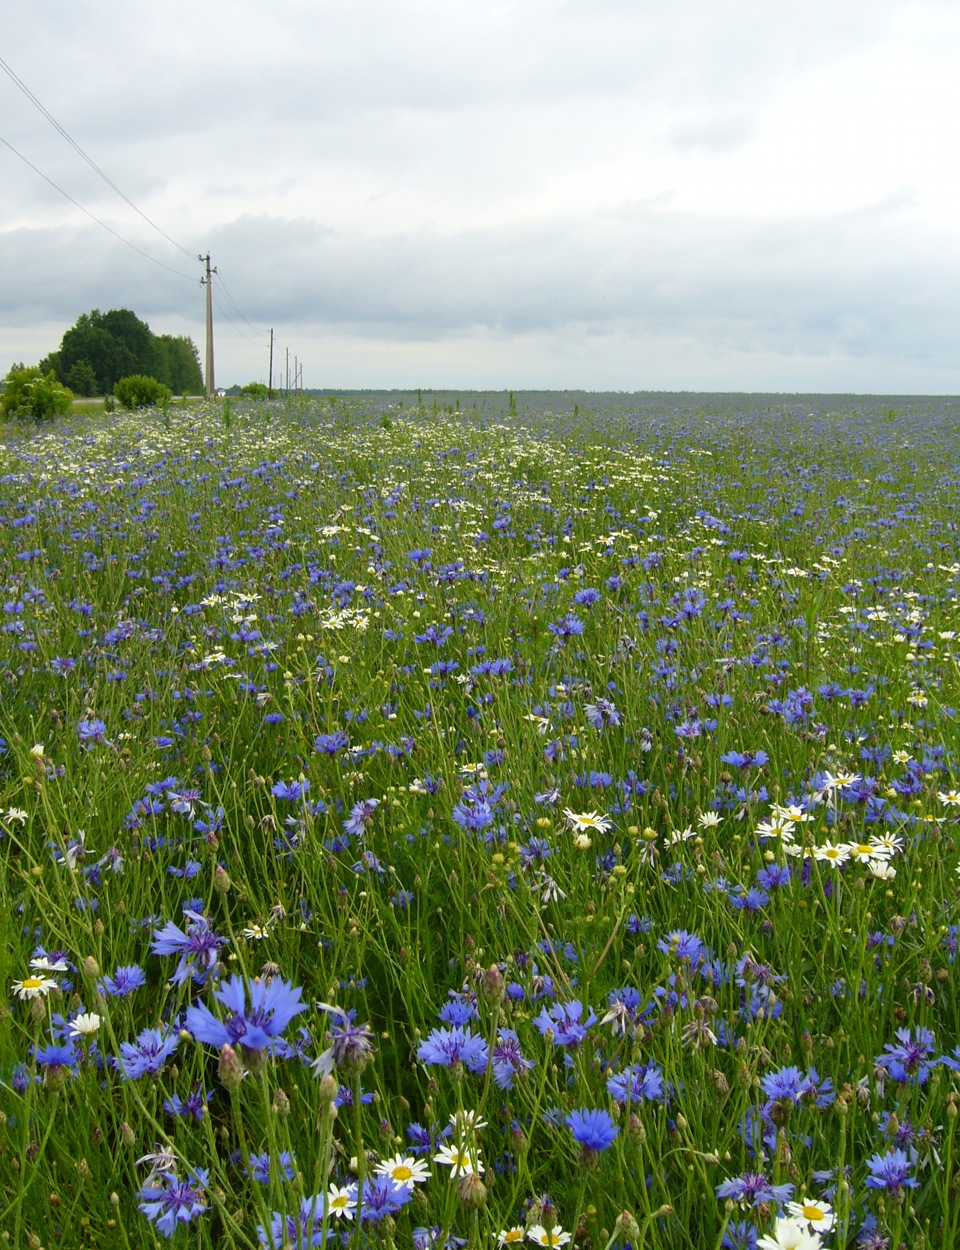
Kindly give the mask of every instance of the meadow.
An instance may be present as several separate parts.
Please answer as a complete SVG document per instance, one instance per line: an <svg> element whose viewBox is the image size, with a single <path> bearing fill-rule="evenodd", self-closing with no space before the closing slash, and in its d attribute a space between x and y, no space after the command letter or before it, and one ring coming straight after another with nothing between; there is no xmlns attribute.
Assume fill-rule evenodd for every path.
<svg viewBox="0 0 960 1250"><path fill-rule="evenodd" d="M365 396L81 416L29 433L7 429L0 453L0 917L0 1242L15 1247L307 1247L325 1243L437 1250L521 1245L606 1250L960 1246L958 985L960 764L960 410L955 401L523 396L439 403Z"/></svg>

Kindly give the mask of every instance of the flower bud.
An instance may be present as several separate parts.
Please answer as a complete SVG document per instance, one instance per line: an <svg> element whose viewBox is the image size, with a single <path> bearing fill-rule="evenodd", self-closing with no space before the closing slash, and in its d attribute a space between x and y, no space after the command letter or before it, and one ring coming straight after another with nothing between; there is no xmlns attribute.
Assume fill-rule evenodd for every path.
<svg viewBox="0 0 960 1250"><path fill-rule="evenodd" d="M502 973L497 965L492 965L483 975L480 989L481 995L486 1003L493 1008L499 1007L505 997L505 982Z"/></svg>
<svg viewBox="0 0 960 1250"><path fill-rule="evenodd" d="M617 1218L615 1225L615 1233L619 1241L634 1244L638 1243L640 1238L640 1228L635 1218L631 1212L624 1210Z"/></svg>
<svg viewBox="0 0 960 1250"><path fill-rule="evenodd" d="M319 1097L321 1104L332 1104L337 1096L339 1090L339 1086L335 1077L331 1074L327 1074L320 1081L318 1087Z"/></svg>
<svg viewBox="0 0 960 1250"><path fill-rule="evenodd" d="M232 1046L228 1043L221 1048L219 1062L218 1072L221 1083L232 1095L238 1091L244 1074L243 1064L240 1057Z"/></svg>
<svg viewBox="0 0 960 1250"><path fill-rule="evenodd" d="M461 1202L467 1209L476 1210L484 1206L487 1199L487 1188L479 1176L473 1173L466 1173L460 1177L457 1186L457 1192Z"/></svg>
<svg viewBox="0 0 960 1250"><path fill-rule="evenodd" d="M214 889L218 894L225 895L232 889L232 883L230 877L222 865L217 865L215 870L213 883Z"/></svg>

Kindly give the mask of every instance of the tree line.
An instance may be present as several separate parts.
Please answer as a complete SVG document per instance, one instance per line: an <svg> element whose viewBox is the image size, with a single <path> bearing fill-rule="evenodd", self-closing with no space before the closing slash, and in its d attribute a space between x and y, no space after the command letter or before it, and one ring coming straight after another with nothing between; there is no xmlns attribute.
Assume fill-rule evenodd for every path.
<svg viewBox="0 0 960 1250"><path fill-rule="evenodd" d="M118 381L136 375L143 375L157 380L177 395L203 393L203 380L197 347L189 336L157 335L129 309L117 309L105 312L95 309L80 316L75 324L65 332L59 348L39 363L42 374L53 373L57 381L80 396L111 395Z"/></svg>

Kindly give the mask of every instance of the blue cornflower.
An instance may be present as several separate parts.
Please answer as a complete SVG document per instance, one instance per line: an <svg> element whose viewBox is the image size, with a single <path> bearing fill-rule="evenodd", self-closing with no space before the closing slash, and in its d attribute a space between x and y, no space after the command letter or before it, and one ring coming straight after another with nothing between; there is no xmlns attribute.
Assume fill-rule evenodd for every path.
<svg viewBox="0 0 960 1250"><path fill-rule="evenodd" d="M162 1184L147 1185L141 1190L138 1208L166 1237L172 1236L178 1223L189 1223L207 1209L204 1190L209 1181L209 1170L198 1168L189 1172L186 1180L181 1180L172 1172L164 1173L156 1179Z"/></svg>
<svg viewBox="0 0 960 1250"><path fill-rule="evenodd" d="M341 750L349 746L349 736L342 730L338 730L332 733L317 735L314 740L314 747L317 753L334 756Z"/></svg>
<svg viewBox="0 0 960 1250"><path fill-rule="evenodd" d="M351 836L362 835L379 805L379 800L371 798L359 801L351 808L349 817L342 822L343 830Z"/></svg>
<svg viewBox="0 0 960 1250"><path fill-rule="evenodd" d="M657 949L676 959L687 961L692 964L698 962L707 952L706 946L698 936L685 930L673 930L657 942Z"/></svg>
<svg viewBox="0 0 960 1250"><path fill-rule="evenodd" d="M743 769L753 766L762 766L769 762L769 755L764 750L749 750L745 752L735 751L728 752L720 756L720 762L738 769Z"/></svg>
<svg viewBox="0 0 960 1250"><path fill-rule="evenodd" d="M756 1250L757 1246L758 1233L754 1224L746 1220L729 1223L721 1241L721 1250Z"/></svg>
<svg viewBox="0 0 960 1250"><path fill-rule="evenodd" d="M332 1025L326 1033L331 1045L311 1063L311 1069L319 1079L335 1071L348 1078L359 1075L368 1064L374 1053L372 1042L374 1035L367 1024L355 1025L355 1011L318 1003L320 1009L339 1017L341 1023Z"/></svg>
<svg viewBox="0 0 960 1250"><path fill-rule="evenodd" d="M478 1013L475 1003L461 997L456 997L447 1002L438 1013L438 1017L444 1024L460 1026L465 1026L478 1017Z"/></svg>
<svg viewBox="0 0 960 1250"><path fill-rule="evenodd" d="M258 1224L258 1236L260 1244L278 1250L288 1246L295 1250L308 1250L322 1244L322 1229L325 1207L324 1194L302 1198L297 1215L287 1215L277 1212L273 1213L269 1230Z"/></svg>
<svg viewBox="0 0 960 1250"><path fill-rule="evenodd" d="M619 1127L607 1111L583 1109L574 1111L565 1117L565 1122L571 1129L574 1140L586 1150L597 1152L605 1150L611 1146L619 1131Z"/></svg>
<svg viewBox="0 0 960 1250"><path fill-rule="evenodd" d="M57 1042L41 1047L36 1047L33 1052L33 1057L37 1066L44 1069L44 1081L46 1082L61 1075L65 1069L74 1069L81 1058L80 1052L75 1048L71 1040L63 1043Z"/></svg>
<svg viewBox="0 0 960 1250"><path fill-rule="evenodd" d="M594 588L585 587L577 591L573 597L573 603L579 606L583 606L588 607L592 606L601 600L602 596L601 592Z"/></svg>
<svg viewBox="0 0 960 1250"><path fill-rule="evenodd" d="M121 1058L110 1060L114 1067L119 1069L125 1079L136 1080L146 1075L157 1075L177 1048L179 1041L179 1033L154 1028L146 1028L138 1035L134 1043L120 1043Z"/></svg>
<svg viewBox="0 0 960 1250"><path fill-rule="evenodd" d="M357 1204L360 1214L361 1222L368 1223L378 1222L387 1216L394 1216L413 1198L414 1186L400 1185L388 1176L373 1176L364 1181L362 1192Z"/></svg>
<svg viewBox="0 0 960 1250"><path fill-rule="evenodd" d="M494 1081L498 1088L506 1090L513 1090L515 1078L524 1076L535 1066L534 1062L528 1059L522 1054L518 1036L514 1030L503 1028L498 1031L496 1045L493 1051L493 1073Z"/></svg>
<svg viewBox="0 0 960 1250"><path fill-rule="evenodd" d="M897 1044L887 1044L884 1048L885 1053L875 1058L876 1065L886 1070L892 1079L900 1083L924 1084L936 1062L933 1057L935 1042L933 1033L928 1029L921 1027L912 1031L906 1027L896 1030Z"/></svg>
<svg viewBox="0 0 960 1250"><path fill-rule="evenodd" d="M897 1191L905 1187L912 1188L917 1187L919 1183L910 1173L912 1165L908 1155L902 1149L895 1149L883 1154L876 1154L866 1161L870 1174L864 1182L867 1188Z"/></svg>
<svg viewBox="0 0 960 1250"><path fill-rule="evenodd" d="M554 1045L567 1046L572 1050L577 1048L585 1038L589 1027L598 1020L594 1011L588 1007L586 1019L582 1019L584 1012L583 1006L579 1000L572 1000L568 1003L558 1003L543 1009L533 1022L543 1036L551 1033Z"/></svg>
<svg viewBox="0 0 960 1250"><path fill-rule="evenodd" d="M547 629L557 637L559 641L563 642L572 637L579 636L584 632L585 626L583 622L572 613L568 613L557 623L548 623Z"/></svg>
<svg viewBox="0 0 960 1250"><path fill-rule="evenodd" d="M103 720L96 718L80 720L77 728L79 744L82 749L87 750L101 743L106 743L106 725Z"/></svg>
<svg viewBox="0 0 960 1250"><path fill-rule="evenodd" d="M263 1185L269 1185L271 1180L271 1157L269 1153L250 1154L250 1168L244 1170L247 1176L252 1176L254 1180ZM284 1151L279 1154L276 1170L281 1180L293 1180L294 1174L293 1157L289 1151Z"/></svg>
<svg viewBox="0 0 960 1250"><path fill-rule="evenodd" d="M430 643L439 647L444 645L453 632L453 630L451 626L440 627L436 625L430 625L425 632L414 636L415 642L419 644L426 643Z"/></svg>
<svg viewBox="0 0 960 1250"><path fill-rule="evenodd" d="M647 1101L663 1102L666 1098L666 1088L662 1072L656 1064L635 1064L621 1072L612 1074L607 1079L607 1089L610 1096L614 1101L621 1104L636 1103Z"/></svg>
<svg viewBox="0 0 960 1250"><path fill-rule="evenodd" d="M182 984L190 977L201 986L217 967L219 960L219 950L226 940L212 930L204 916L190 909L184 913L190 921L185 932L172 922L168 922L162 929L153 931L152 952L159 955L179 955L180 959L171 979L177 984Z"/></svg>
<svg viewBox="0 0 960 1250"><path fill-rule="evenodd" d="M483 1038L473 1033L469 1027L455 1026L451 1028L435 1029L422 1041L417 1051L417 1057L424 1063L449 1067L460 1062L476 1075L485 1070L489 1054L487 1044Z"/></svg>
<svg viewBox="0 0 960 1250"><path fill-rule="evenodd" d="M169 1114L176 1117L185 1118L191 1117L197 1121L201 1121L206 1111L206 1105L213 1096L214 1090L204 1092L202 1085L182 1100L176 1095L172 1095L163 1102L163 1109Z"/></svg>
<svg viewBox="0 0 960 1250"><path fill-rule="evenodd" d="M772 1184L763 1174L745 1173L740 1176L729 1178L716 1187L715 1191L717 1198L730 1198L734 1201L754 1209L764 1203L782 1203L788 1201L792 1195L794 1188L792 1184Z"/></svg>
<svg viewBox="0 0 960 1250"><path fill-rule="evenodd" d="M289 801L296 801L304 797L310 788L310 781L306 779L283 782L278 782L271 787L271 794L278 798Z"/></svg>
<svg viewBox="0 0 960 1250"><path fill-rule="evenodd" d="M247 982L235 974L213 994L232 1014L226 1022L219 1021L204 1004L190 1006L185 1013L185 1025L198 1041L218 1047L239 1045L248 1051L267 1049L279 1038L292 1018L307 1008L301 1001L302 989L277 978ZM251 1002L247 1007L247 991Z"/></svg>

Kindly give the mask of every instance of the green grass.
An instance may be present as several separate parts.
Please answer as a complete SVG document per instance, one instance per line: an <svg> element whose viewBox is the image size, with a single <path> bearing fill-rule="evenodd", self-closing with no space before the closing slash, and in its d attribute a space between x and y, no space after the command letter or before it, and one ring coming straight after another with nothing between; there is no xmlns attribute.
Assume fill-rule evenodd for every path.
<svg viewBox="0 0 960 1250"><path fill-rule="evenodd" d="M91 413L0 442L0 560L4 574L0 786L4 1012L0 1034L0 1236L15 1246L149 1245L165 1239L138 1209L154 1153L173 1150L178 1180L204 1168L200 1213L174 1236L183 1245L253 1247L275 1213L363 1177L426 1134L429 1178L389 1220L335 1226L355 1243L409 1244L415 1227L488 1247L509 1229L556 1225L583 1247L719 1247L739 1222L769 1233L777 1210L718 1199L717 1186L746 1172L832 1205L835 1223L823 1243L843 1247L872 1219L890 1244L949 1246L957 1241L957 741L958 423L950 403L613 397L466 396L461 411L374 396L232 405L229 424L214 404L138 415ZM233 1081L231 1056L190 1036L185 1011L200 1004L229 1020L213 991L234 975L303 989L278 1053L238 1050L247 1075ZM179 959L153 951L159 930L204 915L218 962L209 977L175 977ZM312 1068L343 1020L317 1003L350 1012L372 1035L362 1072L340 1056L338 1102ZM424 1062L443 1007L473 1014L466 1064ZM156 1073L127 1080L114 1061L148 1028L178 1040ZM578 1109L610 1113L618 1133L607 1149L581 1151L565 1119ZM21 1001L13 990L40 952L66 960L48 993ZM458 1183L434 1156L457 1136L485 1165L480 1182ZM903 1144L909 1185L871 1189L869 1161ZM82 1011L101 1020L58 1066L37 1062ZM491 1049L513 1038L530 1067L506 1088ZM108 994L102 980L135 964L146 982L126 998ZM799 809L785 836L763 836L776 804ZM197 1119L170 1114L165 1100L210 1095ZM249 1156L273 1157L268 1185L249 1179ZM567 1045L560 1012L576 1000L579 1011ZM616 1095L632 1064L639 1084L628 1101ZM486 1122L476 1133L453 1126L467 1112Z"/></svg>

